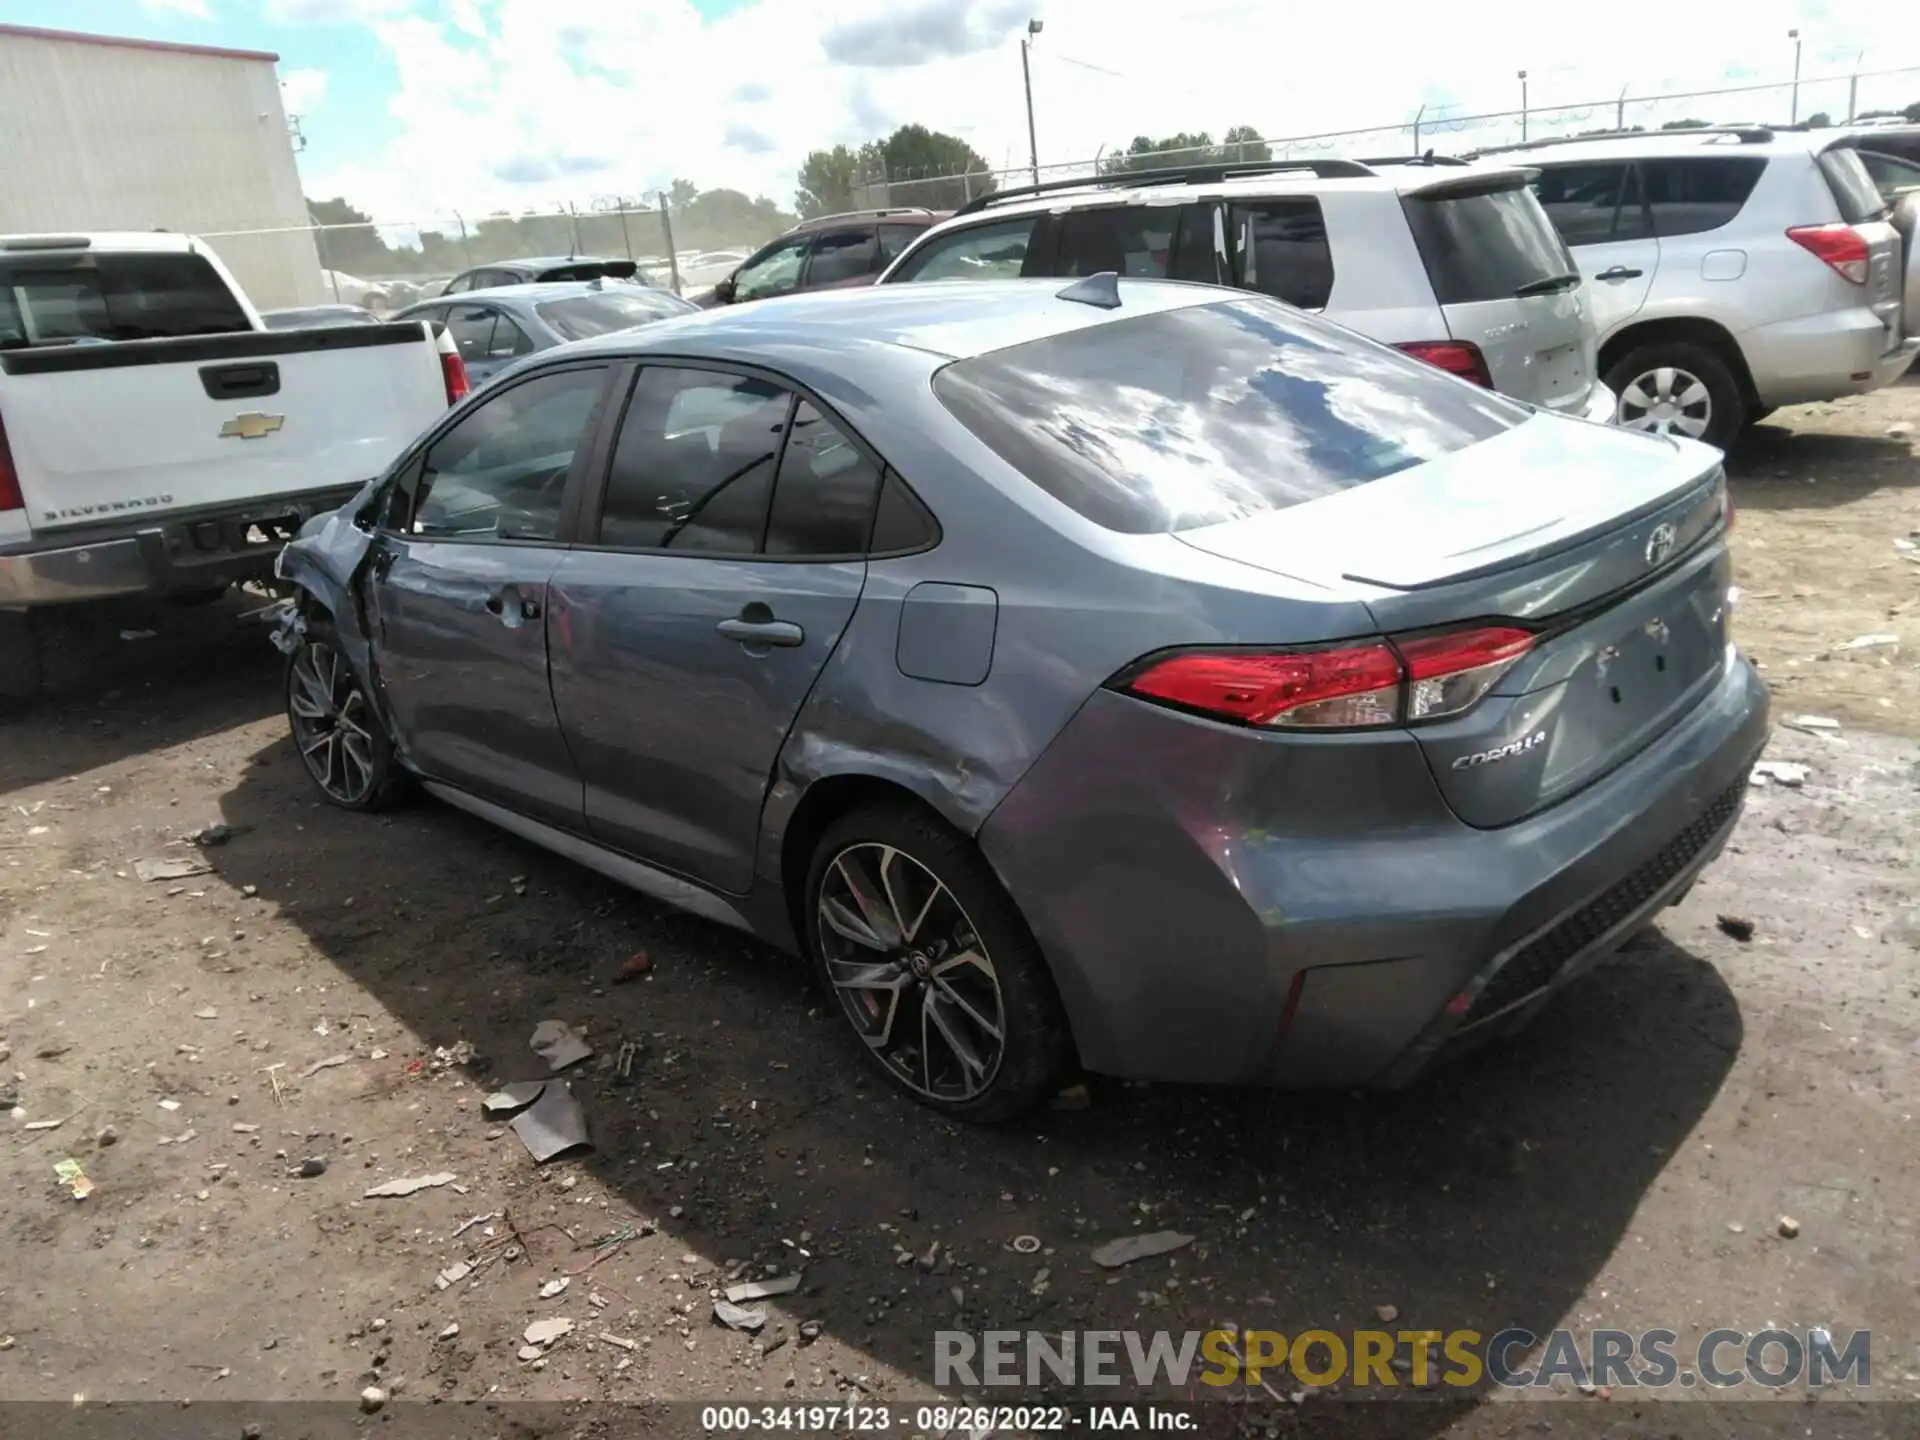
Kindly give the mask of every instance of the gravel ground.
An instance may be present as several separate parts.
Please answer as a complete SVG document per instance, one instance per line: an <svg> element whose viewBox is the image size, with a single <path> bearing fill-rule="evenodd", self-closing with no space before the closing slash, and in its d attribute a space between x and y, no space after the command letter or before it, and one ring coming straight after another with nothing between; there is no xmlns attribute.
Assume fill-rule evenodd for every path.
<svg viewBox="0 0 1920 1440"><path fill-rule="evenodd" d="M351 1401L371 1384L402 1400L666 1400L929 1395L932 1331L947 1328L1366 1328L1390 1304L1402 1328L1672 1327L1873 1329L1875 1397L1919 1398L1920 980L1917 561L1894 545L1919 524L1914 453L1898 428L1920 413L1920 384L1780 416L1735 454L1742 636L1778 690L1778 714L1834 717L1838 734L1781 729L1771 755L1812 767L1803 788L1757 788L1730 852L1636 947L1587 977L1523 1035L1395 1096L1300 1096L1090 1083L1089 1104L991 1133L946 1125L875 1083L795 966L739 936L663 910L437 804L366 819L315 804L277 712L277 656L228 608L97 617L64 648L61 690L0 724L0 1079L19 1109L0 1133L0 1396L23 1400ZM544 1073L527 1040L550 1017L580 1027L596 1053L570 1073L596 1148L541 1169L478 1102L497 1083ZM713 1323L713 1292L739 1279L801 1272L755 1337ZM1520 1434L1504 1394L1464 1410L1428 1406L1395 1434ZM1169 1227L1198 1237L1190 1248L1109 1273L1089 1259L1099 1240ZM564 1411L526 1410L519 1434L583 1433ZM383 1181L447 1173L454 1179L402 1198L366 1198ZM145 882L136 861L203 860L208 873ZM526 1359L526 1327L556 1317L573 1331ZM1284 1430L1328 1404L1318 1397L1255 1422ZM77 1203L54 1172L76 1159L95 1188ZM1550 1396L1594 1414L1600 1401L1558 1384Z"/></svg>

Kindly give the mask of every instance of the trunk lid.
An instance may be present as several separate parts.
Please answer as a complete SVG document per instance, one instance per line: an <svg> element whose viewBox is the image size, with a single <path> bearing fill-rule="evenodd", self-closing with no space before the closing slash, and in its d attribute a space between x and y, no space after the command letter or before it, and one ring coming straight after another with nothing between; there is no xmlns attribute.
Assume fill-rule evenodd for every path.
<svg viewBox="0 0 1920 1440"><path fill-rule="evenodd" d="M1414 728L1441 791L1462 821L1484 829L1514 823L1590 785L1657 739L1710 690L1726 664L1729 561L1723 534L1725 486L1717 452L1705 446L1541 416L1489 441L1352 490L1253 519L1182 532L1179 539L1209 553L1331 587L1356 587L1384 634L1511 620L1536 630L1540 638L1479 705L1459 718Z"/></svg>
<svg viewBox="0 0 1920 1440"><path fill-rule="evenodd" d="M1495 389L1547 409L1578 414L1584 409L1597 375L1597 332L1587 283L1528 184L1529 170L1504 169L1451 176L1403 191L1403 207L1452 338L1475 345L1484 355Z"/></svg>

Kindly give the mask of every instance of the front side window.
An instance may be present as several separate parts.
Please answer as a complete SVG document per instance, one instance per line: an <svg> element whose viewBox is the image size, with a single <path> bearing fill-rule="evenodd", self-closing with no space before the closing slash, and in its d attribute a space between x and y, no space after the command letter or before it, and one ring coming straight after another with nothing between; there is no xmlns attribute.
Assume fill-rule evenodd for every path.
<svg viewBox="0 0 1920 1440"><path fill-rule="evenodd" d="M558 371L515 384L479 404L429 447L404 529L413 536L427 539L483 541L544 541L556 538L565 482L606 379L604 368Z"/></svg>
<svg viewBox="0 0 1920 1440"><path fill-rule="evenodd" d="M1655 233L1663 238L1705 232L1728 225L1740 212L1769 162L1759 157L1714 157L1640 161L1642 182ZM1869 184L1865 187L1868 203L1878 207L1878 195Z"/></svg>
<svg viewBox="0 0 1920 1440"><path fill-rule="evenodd" d="M1177 220L1177 207L1128 206L1096 209L1078 209L1061 216L1057 275L1079 277L1108 272L1135 278L1166 278Z"/></svg>
<svg viewBox="0 0 1920 1440"><path fill-rule="evenodd" d="M751 300L789 293L798 287L801 268L808 243L807 236L781 242L745 265L736 273L733 293L736 300Z"/></svg>
<svg viewBox="0 0 1920 1440"><path fill-rule="evenodd" d="M956 418L1026 479L1080 515L1110 530L1134 534L1178 531L1277 510L1356 487L1486 440L1526 420L1526 408L1319 319L1254 295L1095 324L949 364L935 376L934 393Z"/></svg>
<svg viewBox="0 0 1920 1440"><path fill-rule="evenodd" d="M857 230L827 232L816 236L807 266L805 283L808 288L818 288L862 277L872 272L876 265L878 252L873 229L869 227Z"/></svg>
<svg viewBox="0 0 1920 1440"><path fill-rule="evenodd" d="M1016 278L1021 275L1039 217L1028 216L977 226L931 239L905 260L891 281L919 281Z"/></svg>
<svg viewBox="0 0 1920 1440"><path fill-rule="evenodd" d="M251 324L219 274L203 256L190 253L141 253L89 255L72 260L24 253L0 257L0 347L80 340L118 341L192 336L251 330Z"/></svg>
<svg viewBox="0 0 1920 1440"><path fill-rule="evenodd" d="M617 441L600 521L599 544L619 548L742 555L759 552L773 491L774 473L793 398L785 389L757 377L663 366L648 366L637 380Z"/></svg>
<svg viewBox="0 0 1920 1440"><path fill-rule="evenodd" d="M796 407L789 436L780 461L764 551L770 555L842 556L863 554L870 542L880 469L811 403L802 399Z"/></svg>
<svg viewBox="0 0 1920 1440"><path fill-rule="evenodd" d="M1334 277L1332 254L1320 202L1312 197L1296 197L1230 205L1227 213L1235 285L1280 299L1305 309L1323 309L1328 302Z"/></svg>

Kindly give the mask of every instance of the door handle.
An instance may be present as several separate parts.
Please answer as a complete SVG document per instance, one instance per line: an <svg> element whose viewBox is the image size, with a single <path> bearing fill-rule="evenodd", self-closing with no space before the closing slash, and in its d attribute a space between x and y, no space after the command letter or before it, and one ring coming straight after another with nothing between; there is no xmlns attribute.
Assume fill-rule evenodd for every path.
<svg viewBox="0 0 1920 1440"><path fill-rule="evenodd" d="M542 612L539 602L531 598L519 597L510 605L510 599L513 595L512 587L489 594L484 603L488 612L505 620L510 612L518 620L534 620L540 618Z"/></svg>
<svg viewBox="0 0 1920 1440"><path fill-rule="evenodd" d="M1595 276L1595 280L1621 280L1641 277L1645 273L1641 270L1620 265L1615 265L1607 270L1600 272Z"/></svg>
<svg viewBox="0 0 1920 1440"><path fill-rule="evenodd" d="M775 620L728 619L720 622L716 627L719 635L745 645L796 647L804 643L805 631L797 624Z"/></svg>

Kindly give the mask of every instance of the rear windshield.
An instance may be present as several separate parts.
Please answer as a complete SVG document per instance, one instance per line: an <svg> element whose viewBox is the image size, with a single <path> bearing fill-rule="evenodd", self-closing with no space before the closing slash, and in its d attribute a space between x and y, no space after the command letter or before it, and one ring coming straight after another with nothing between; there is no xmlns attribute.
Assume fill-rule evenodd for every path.
<svg viewBox="0 0 1920 1440"><path fill-rule="evenodd" d="M18 254L0 257L0 348L78 341L119 341L201 335L253 329L235 297L203 256L183 253L69 256Z"/></svg>
<svg viewBox="0 0 1920 1440"><path fill-rule="evenodd" d="M1404 210L1439 303L1443 306L1514 298L1528 288L1578 274L1569 254L1536 197L1523 182L1495 189L1433 196L1413 195L1404 200Z"/></svg>
<svg viewBox="0 0 1920 1440"><path fill-rule="evenodd" d="M1844 219L1848 224L1856 224L1882 217L1888 209L1887 202L1857 153L1849 148L1834 148L1821 154L1817 160Z"/></svg>
<svg viewBox="0 0 1920 1440"><path fill-rule="evenodd" d="M578 340L633 327L671 316L695 312L698 308L666 291L634 290L585 295L539 303L534 309L541 319L566 340Z"/></svg>
<svg viewBox="0 0 1920 1440"><path fill-rule="evenodd" d="M1104 528L1130 534L1173 532L1282 509L1367 483L1492 437L1525 419L1528 411L1497 395L1263 297L1246 297L1099 324L951 364L936 375L935 394L963 425L1038 487Z"/></svg>

